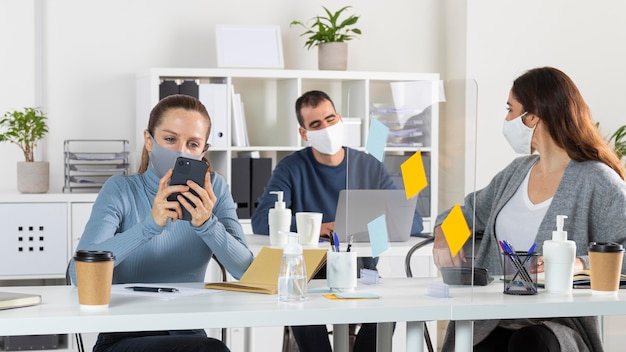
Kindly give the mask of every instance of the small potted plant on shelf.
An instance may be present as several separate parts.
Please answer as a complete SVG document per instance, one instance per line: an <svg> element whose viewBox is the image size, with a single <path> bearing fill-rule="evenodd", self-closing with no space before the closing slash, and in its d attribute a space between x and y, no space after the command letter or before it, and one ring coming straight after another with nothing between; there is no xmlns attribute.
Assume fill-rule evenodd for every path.
<svg viewBox="0 0 626 352"><path fill-rule="evenodd" d="M360 17L356 15L352 15L341 21L339 19L340 15L352 6L346 6L333 13L325 7L322 6L328 16L316 16L311 19L312 22L309 27L302 22L295 20L291 22L290 27L295 25L303 27L306 31L299 36L308 36L304 46L308 49L318 45L318 65L321 70L347 70L347 41L354 39L361 34L361 30L354 27Z"/></svg>
<svg viewBox="0 0 626 352"><path fill-rule="evenodd" d="M49 188L49 163L42 161L36 162L34 159L34 150L38 143L48 131L45 114L38 108L27 107L22 110L15 110L6 112L0 122L0 142L9 142L18 145L24 154L25 161L17 163L17 183L18 191L22 193L46 193Z"/></svg>

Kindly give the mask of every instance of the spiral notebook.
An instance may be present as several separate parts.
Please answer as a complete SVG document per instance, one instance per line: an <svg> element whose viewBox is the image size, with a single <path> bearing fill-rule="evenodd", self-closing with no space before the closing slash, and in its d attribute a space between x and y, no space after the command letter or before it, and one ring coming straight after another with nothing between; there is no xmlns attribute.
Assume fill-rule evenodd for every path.
<svg viewBox="0 0 626 352"><path fill-rule="evenodd" d="M36 305L41 303L41 296L37 294L29 294L9 292L0 292L0 309L6 309L22 307Z"/></svg>

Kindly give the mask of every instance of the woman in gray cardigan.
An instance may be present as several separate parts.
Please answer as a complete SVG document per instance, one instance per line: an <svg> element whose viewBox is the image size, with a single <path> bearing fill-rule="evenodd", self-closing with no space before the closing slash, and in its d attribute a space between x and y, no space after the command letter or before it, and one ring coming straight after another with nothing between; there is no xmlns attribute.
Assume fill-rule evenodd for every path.
<svg viewBox="0 0 626 352"><path fill-rule="evenodd" d="M615 154L600 135L593 121L589 110L578 89L568 76L555 68L545 67L530 70L515 80L510 92L507 104L509 111L505 119L503 132L510 145L518 154L531 154L516 159L494 177L487 187L468 195L462 208L465 217L472 230L485 233L475 256L475 266L487 268L491 274L502 274L502 262L498 240L507 240L513 243L515 248L525 250L533 243L537 244L536 251L540 253L544 241L550 239L552 231L556 229L556 215L567 215L565 227L569 239L576 242L577 257L575 263L575 271L588 268L587 246L590 241L626 243L626 188L624 168ZM558 318L477 321L474 325L474 351L603 351L598 317ZM437 267L458 266L467 261L462 251L452 258L440 226L448 212L444 212L436 218L434 257ZM454 350L454 324L450 323L442 351ZM537 272L543 272L543 265L538 265ZM626 273L626 261L621 270Z"/></svg>

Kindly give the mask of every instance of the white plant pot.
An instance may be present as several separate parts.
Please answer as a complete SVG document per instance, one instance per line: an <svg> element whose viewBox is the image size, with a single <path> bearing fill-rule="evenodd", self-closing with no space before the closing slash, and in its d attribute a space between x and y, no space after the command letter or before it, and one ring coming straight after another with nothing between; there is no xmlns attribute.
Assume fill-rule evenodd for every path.
<svg viewBox="0 0 626 352"><path fill-rule="evenodd" d="M331 42L329 43L323 43L318 45L318 68L321 70L347 70L347 42Z"/></svg>
<svg viewBox="0 0 626 352"><path fill-rule="evenodd" d="M20 193L46 193L49 189L49 162L45 162L17 162L17 188Z"/></svg>

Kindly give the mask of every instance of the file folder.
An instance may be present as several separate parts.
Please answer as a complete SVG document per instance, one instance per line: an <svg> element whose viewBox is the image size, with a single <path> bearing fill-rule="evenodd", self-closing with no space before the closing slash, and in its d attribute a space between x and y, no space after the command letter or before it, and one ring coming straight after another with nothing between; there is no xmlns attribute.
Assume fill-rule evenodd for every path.
<svg viewBox="0 0 626 352"><path fill-rule="evenodd" d="M238 282L226 282L206 283L204 288L245 292L269 294L278 294L278 279L279 271L283 250L278 248L263 247L259 253ZM304 249L303 252L307 274L307 283L321 269L326 262L327 249Z"/></svg>
<svg viewBox="0 0 626 352"><path fill-rule="evenodd" d="M237 205L237 214L240 219L249 219L251 216L251 206L250 202L251 198L251 163L249 158L232 158L232 162L231 191L234 201Z"/></svg>
<svg viewBox="0 0 626 352"><path fill-rule="evenodd" d="M228 87L226 84L218 83L202 83L199 87L199 99L206 107L211 119L212 126L209 138L209 142L213 148L228 148L230 144L230 139L228 131Z"/></svg>

